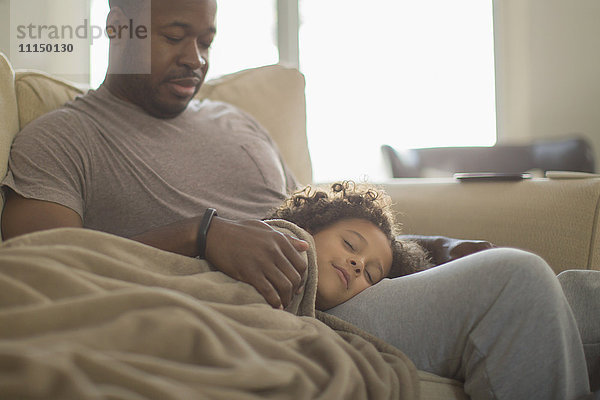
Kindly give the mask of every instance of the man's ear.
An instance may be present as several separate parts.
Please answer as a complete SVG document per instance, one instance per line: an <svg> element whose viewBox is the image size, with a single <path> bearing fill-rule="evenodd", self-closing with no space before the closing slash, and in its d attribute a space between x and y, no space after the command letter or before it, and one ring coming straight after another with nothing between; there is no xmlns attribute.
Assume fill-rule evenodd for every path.
<svg viewBox="0 0 600 400"><path fill-rule="evenodd" d="M123 41L119 40L121 33L120 31L122 26L126 26L128 22L128 17L120 7L112 7L109 12L106 23L106 32L110 40L112 46L119 46Z"/></svg>

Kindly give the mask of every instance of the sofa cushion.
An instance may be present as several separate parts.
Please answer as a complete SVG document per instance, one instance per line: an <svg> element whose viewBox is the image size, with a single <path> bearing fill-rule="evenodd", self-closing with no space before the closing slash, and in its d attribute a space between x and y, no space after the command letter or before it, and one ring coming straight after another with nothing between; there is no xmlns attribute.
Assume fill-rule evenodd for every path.
<svg viewBox="0 0 600 400"><path fill-rule="evenodd" d="M15 88L19 111L19 117L20 129L23 129L28 123L41 116L60 107L67 102L71 100L76 96L85 92L86 86L76 86L75 84L59 79L38 71L21 70L16 73L15 80Z"/></svg>

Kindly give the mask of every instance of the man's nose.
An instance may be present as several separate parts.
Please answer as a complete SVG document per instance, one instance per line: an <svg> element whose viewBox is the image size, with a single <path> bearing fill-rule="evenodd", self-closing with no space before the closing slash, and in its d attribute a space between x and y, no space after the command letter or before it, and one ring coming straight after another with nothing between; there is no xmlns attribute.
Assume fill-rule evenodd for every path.
<svg viewBox="0 0 600 400"><path fill-rule="evenodd" d="M207 58L205 54L200 49L195 41L193 41L185 47L184 51L180 59L180 63L185 65L193 70L204 69L207 64Z"/></svg>

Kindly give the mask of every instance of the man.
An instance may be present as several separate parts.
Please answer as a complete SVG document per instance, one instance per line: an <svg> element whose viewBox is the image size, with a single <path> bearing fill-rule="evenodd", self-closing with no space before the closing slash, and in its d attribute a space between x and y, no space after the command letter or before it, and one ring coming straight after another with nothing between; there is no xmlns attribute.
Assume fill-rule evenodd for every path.
<svg viewBox="0 0 600 400"><path fill-rule="evenodd" d="M281 234L254 218L264 215L271 208L279 205L288 191L296 188L295 179L282 163L268 135L250 117L227 105L210 102L189 105L207 74L210 47L216 32L216 0L152 0L151 5L151 40L136 44L113 36L111 40L109 70L101 88L75 101L70 107L50 113L26 127L15 140L10 162L10 172L3 183L6 193L6 202L2 217L2 232L4 239L39 230L61 227L87 227L121 235L158 248L190 256L198 255L197 238L203 214L208 207L218 208L220 216L212 218L206 238L205 258L230 276L253 285L273 307L286 307L299 284L306 265L300 253L307 250L308 243ZM107 26L117 27L127 25L130 19L143 22L143 16L148 14L149 0L112 0ZM151 74L122 74L148 59L151 65ZM224 175L229 167L235 174Z"/></svg>

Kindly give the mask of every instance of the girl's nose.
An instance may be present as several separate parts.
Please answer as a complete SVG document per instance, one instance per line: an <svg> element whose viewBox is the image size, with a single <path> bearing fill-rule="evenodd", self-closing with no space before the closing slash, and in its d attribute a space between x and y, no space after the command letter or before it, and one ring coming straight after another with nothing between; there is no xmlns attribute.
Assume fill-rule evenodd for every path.
<svg viewBox="0 0 600 400"><path fill-rule="evenodd" d="M356 274L360 274L363 268L363 262L359 259L354 259L354 258L349 260L349 263L351 267Z"/></svg>

